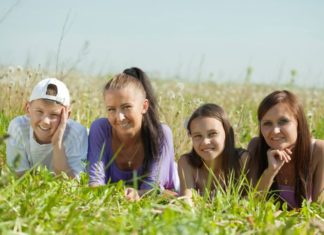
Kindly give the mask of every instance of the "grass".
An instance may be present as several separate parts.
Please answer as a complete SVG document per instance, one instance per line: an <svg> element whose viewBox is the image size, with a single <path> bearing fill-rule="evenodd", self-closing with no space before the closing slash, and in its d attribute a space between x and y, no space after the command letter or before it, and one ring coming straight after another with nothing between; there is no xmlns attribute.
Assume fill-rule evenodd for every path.
<svg viewBox="0 0 324 235"><path fill-rule="evenodd" d="M253 190L249 190L245 197L240 197L240 187L232 183L226 192L219 190L213 199L194 195L195 208L191 208L181 199L159 194L154 190L138 202L127 202L123 196L124 185L120 182L93 189L88 187L88 175L82 174L80 181L63 179L54 176L45 169L39 169L32 174L28 173L18 180L5 164L5 145L0 142L0 234L173 234L315 234L324 233L324 208L318 204L304 202L302 209L287 211L285 204L281 210L273 199L267 200L257 197ZM322 90L312 89L303 89L289 85L285 86L268 86L248 84L229 84L205 83L195 84L178 81L167 81L153 80L161 108L161 119L172 128L176 158L190 150L191 146L184 127L185 122L193 110L203 103L210 102L219 104L226 110L235 129L237 146L246 147L247 143L257 132L256 110L259 103L264 96L273 90L286 88L298 94L304 104L313 135L317 138L324 138L324 127L323 108L324 96ZM73 74L64 80L70 89L73 98L72 117L88 127L97 118L105 115L102 103L101 90L108 78L82 77ZM24 104L33 86L43 74L29 72L28 75L15 72L2 77L0 81L0 136L5 135L10 119L23 113ZM239 184L246 185L243 177Z"/></svg>

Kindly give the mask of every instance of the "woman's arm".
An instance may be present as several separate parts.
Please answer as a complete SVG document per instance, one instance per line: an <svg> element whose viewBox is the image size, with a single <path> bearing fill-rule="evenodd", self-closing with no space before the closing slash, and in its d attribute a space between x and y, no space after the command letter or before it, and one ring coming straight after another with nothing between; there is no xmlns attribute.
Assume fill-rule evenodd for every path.
<svg viewBox="0 0 324 235"><path fill-rule="evenodd" d="M88 171L89 173L89 186L94 187L106 184L106 180L105 169L108 158L107 153L106 155L107 150L105 150L111 146L107 146L108 138L111 138L108 125L106 122L108 122L107 119L98 119L92 123L89 134L88 139L88 152L87 159L89 163Z"/></svg>
<svg viewBox="0 0 324 235"><path fill-rule="evenodd" d="M178 177L177 168L175 167L174 156L174 151L172 134L171 130L167 125L163 124L162 126L165 137L165 141L160 154L159 159L153 161L152 165L140 188L141 189L152 189L155 185L160 187L160 189L165 190L165 189L178 191L178 181L179 181Z"/></svg>
<svg viewBox="0 0 324 235"><path fill-rule="evenodd" d="M252 181L256 187L258 191L264 192L268 192L268 191L273 183L273 181L275 177L278 173L281 168L284 164L284 163L288 163L291 159L290 154L291 156L291 150L287 149L283 150L277 150L269 149L267 152L267 157L268 167L263 171L262 175L258 178L256 173L258 170L257 168L260 166L255 166L255 169L248 169L252 171ZM253 161L253 157L260 157L257 153L257 147L259 143L259 138L257 137L258 138L253 138L249 144L248 147L249 152L252 156L251 161Z"/></svg>
<svg viewBox="0 0 324 235"><path fill-rule="evenodd" d="M324 203L324 141L322 140L316 140L316 142L314 148L314 153L312 157L312 161L314 161L313 186L313 191L312 195L313 201L317 201L320 203Z"/></svg>

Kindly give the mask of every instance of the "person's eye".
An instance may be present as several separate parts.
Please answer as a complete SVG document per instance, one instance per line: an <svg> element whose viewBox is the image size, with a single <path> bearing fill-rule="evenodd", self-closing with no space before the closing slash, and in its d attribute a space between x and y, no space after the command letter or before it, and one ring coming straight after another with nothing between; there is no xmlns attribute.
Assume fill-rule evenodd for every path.
<svg viewBox="0 0 324 235"><path fill-rule="evenodd" d="M191 137L195 140L200 140L202 137L202 135L196 134L198 135L194 135Z"/></svg>
<svg viewBox="0 0 324 235"><path fill-rule="evenodd" d="M116 112L115 111L115 109L113 108L107 108L107 112L110 113Z"/></svg>
<svg viewBox="0 0 324 235"><path fill-rule="evenodd" d="M40 110L36 110L34 111L38 114L42 114L44 113Z"/></svg>
<svg viewBox="0 0 324 235"><path fill-rule="evenodd" d="M214 131L216 132L213 132L209 133L209 137L216 137L218 134L218 132Z"/></svg>
<svg viewBox="0 0 324 235"><path fill-rule="evenodd" d="M279 120L278 123L280 125L284 125L288 123L289 123L289 119L285 118L283 118Z"/></svg>
<svg viewBox="0 0 324 235"><path fill-rule="evenodd" d="M268 127L272 125L273 124L269 121L265 121L267 122L263 122L262 125L263 126L264 126Z"/></svg>
<svg viewBox="0 0 324 235"><path fill-rule="evenodd" d="M50 117L53 118L57 118L61 115L59 114L51 114Z"/></svg>
<svg viewBox="0 0 324 235"><path fill-rule="evenodd" d="M129 110L133 107L131 105L127 105L123 107L123 110Z"/></svg>

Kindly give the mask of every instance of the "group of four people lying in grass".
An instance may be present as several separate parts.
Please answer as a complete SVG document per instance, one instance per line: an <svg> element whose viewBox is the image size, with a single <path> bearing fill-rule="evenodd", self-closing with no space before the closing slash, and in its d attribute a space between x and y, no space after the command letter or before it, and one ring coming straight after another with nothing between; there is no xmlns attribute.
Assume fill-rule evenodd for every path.
<svg viewBox="0 0 324 235"><path fill-rule="evenodd" d="M45 166L56 174L64 172L71 178L78 176L83 169L82 161L88 160L89 186L95 187L122 180L128 185L125 189L125 197L130 200L137 200L146 192L154 187L177 192L190 203L194 190L200 194L215 192L219 186L225 191L230 181L235 183L243 173L260 194L275 193L292 208L300 207L303 199L323 203L324 185L324 141L312 138L302 106L296 95L286 90L274 91L263 99L258 108L259 136L252 139L249 144L247 150L236 148L233 129L223 108L213 103L204 104L196 109L188 120L186 128L192 141L192 149L179 158L178 164L175 165L172 132L168 126L160 122L158 114L158 104L148 77L141 69L133 67L125 70L108 81L103 90L103 98L108 117L96 119L92 124L88 135L85 127L70 119L70 96L66 85L61 81L54 78L43 79L35 86L25 107L26 115L17 117L11 121L8 130L9 137L7 141L7 162L19 176L37 165Z"/></svg>

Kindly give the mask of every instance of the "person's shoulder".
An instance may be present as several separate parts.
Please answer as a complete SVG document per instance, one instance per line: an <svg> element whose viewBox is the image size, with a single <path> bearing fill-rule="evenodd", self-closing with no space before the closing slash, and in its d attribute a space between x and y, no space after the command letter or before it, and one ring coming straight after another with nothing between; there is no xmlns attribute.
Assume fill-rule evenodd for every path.
<svg viewBox="0 0 324 235"><path fill-rule="evenodd" d="M248 145L249 148L249 146L253 147L258 145L260 141L260 137L256 136L257 137L253 137L250 141Z"/></svg>
<svg viewBox="0 0 324 235"><path fill-rule="evenodd" d="M167 124L163 123L161 123L162 130L164 134L166 139L171 139L173 138L173 134L171 129Z"/></svg>
<svg viewBox="0 0 324 235"><path fill-rule="evenodd" d="M165 132L172 133L171 129L167 124L163 123L160 124L163 131Z"/></svg>
<svg viewBox="0 0 324 235"><path fill-rule="evenodd" d="M316 139L315 138L314 146L313 155L312 157L315 163L315 164L319 163L323 164L324 162L324 140Z"/></svg>
<svg viewBox="0 0 324 235"><path fill-rule="evenodd" d="M8 129L10 131L8 132L15 131L15 132L19 130L25 131L23 130L29 130L30 126L30 122L28 117L25 115L21 115L23 116L18 116L14 118L10 121Z"/></svg>
<svg viewBox="0 0 324 235"><path fill-rule="evenodd" d="M316 139L314 141L314 151L320 153L324 153L324 140Z"/></svg>
<svg viewBox="0 0 324 235"><path fill-rule="evenodd" d="M69 126L71 126L79 128L85 128L81 123L73 119L68 119L67 124Z"/></svg>
<svg viewBox="0 0 324 235"><path fill-rule="evenodd" d="M320 148L324 148L324 140L318 139L314 139L315 143L316 146Z"/></svg>
<svg viewBox="0 0 324 235"><path fill-rule="evenodd" d="M240 148L235 148L235 150L239 158L241 158L245 156L248 152L246 149L239 147Z"/></svg>
<svg viewBox="0 0 324 235"><path fill-rule="evenodd" d="M190 154L188 153L181 155L178 161L179 168L180 167L184 168L183 167L189 168L188 167L192 168L192 165L190 163Z"/></svg>
<svg viewBox="0 0 324 235"><path fill-rule="evenodd" d="M20 115L22 116L17 116L13 118L10 122L10 124L20 125L24 125L26 124L30 125L29 123L29 119L27 115Z"/></svg>
<svg viewBox="0 0 324 235"><path fill-rule="evenodd" d="M260 137L253 137L250 141L247 147L248 152L251 153L255 152L256 149L260 143Z"/></svg>
<svg viewBox="0 0 324 235"><path fill-rule="evenodd" d="M248 162L249 162L250 158L250 156L249 151L243 148L237 148L236 150L238 158L239 158L239 161L241 168L245 167Z"/></svg>
<svg viewBox="0 0 324 235"><path fill-rule="evenodd" d="M81 133L86 133L87 131L86 127L84 126L80 123L72 119L68 119L67 123L67 127L69 130L69 132L73 132L83 134Z"/></svg>
<svg viewBox="0 0 324 235"><path fill-rule="evenodd" d="M95 120L91 123L91 125L90 129L97 128L110 127L110 126L109 122L107 118L99 118Z"/></svg>

